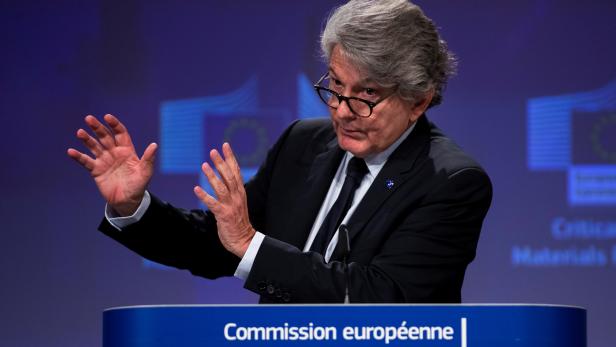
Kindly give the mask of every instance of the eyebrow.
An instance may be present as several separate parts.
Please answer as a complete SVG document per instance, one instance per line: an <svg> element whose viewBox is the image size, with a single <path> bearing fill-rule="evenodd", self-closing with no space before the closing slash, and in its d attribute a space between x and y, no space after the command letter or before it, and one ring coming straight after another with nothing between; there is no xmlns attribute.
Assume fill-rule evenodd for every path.
<svg viewBox="0 0 616 347"><path fill-rule="evenodd" d="M367 84L373 83L378 85L378 83L371 78L369 77L367 77L359 81L359 85L361 86ZM335 79L337 75L336 73L332 68L330 65L328 68L328 73L333 74L332 78L333 76Z"/></svg>

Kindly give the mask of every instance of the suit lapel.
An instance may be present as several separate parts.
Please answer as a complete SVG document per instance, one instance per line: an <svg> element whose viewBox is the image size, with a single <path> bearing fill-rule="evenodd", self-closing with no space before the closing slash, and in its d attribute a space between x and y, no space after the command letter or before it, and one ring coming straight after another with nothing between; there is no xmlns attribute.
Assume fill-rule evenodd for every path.
<svg viewBox="0 0 616 347"><path fill-rule="evenodd" d="M290 233L292 236L288 242L303 250L306 240L333 179L344 153L337 144L337 140L335 137L326 146L324 151L316 156L312 162L310 170L303 192L298 196L299 202L297 212L293 214L297 219L294 224L297 225L297 230L302 232Z"/></svg>
<svg viewBox="0 0 616 347"><path fill-rule="evenodd" d="M430 125L425 116L419 118L415 127L411 133L390 156L386 163L377 176L355 211L348 223L350 232L349 236L351 241L361 231L383 203L412 176L411 169L425 147L429 143L430 133Z"/></svg>

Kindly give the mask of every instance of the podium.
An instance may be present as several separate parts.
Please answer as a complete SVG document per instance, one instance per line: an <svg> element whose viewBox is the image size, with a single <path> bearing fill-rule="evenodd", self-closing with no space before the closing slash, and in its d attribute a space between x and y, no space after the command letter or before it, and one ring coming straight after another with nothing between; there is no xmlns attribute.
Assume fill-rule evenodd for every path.
<svg viewBox="0 0 616 347"><path fill-rule="evenodd" d="M103 311L103 347L144 347L231 346L399 346L514 347L586 347L586 310L578 307L546 305L502 305L480 304L444 305L381 305L353 304L349 305L207 305L185 306L142 306L113 308Z"/></svg>

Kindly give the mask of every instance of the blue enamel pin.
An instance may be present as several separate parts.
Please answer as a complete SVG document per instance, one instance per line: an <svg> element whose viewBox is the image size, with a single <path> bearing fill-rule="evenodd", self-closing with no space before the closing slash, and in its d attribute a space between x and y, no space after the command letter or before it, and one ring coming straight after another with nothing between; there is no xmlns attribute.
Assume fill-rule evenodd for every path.
<svg viewBox="0 0 616 347"><path fill-rule="evenodd" d="M390 179L387 179L386 182L386 186L390 191L394 186L394 181Z"/></svg>

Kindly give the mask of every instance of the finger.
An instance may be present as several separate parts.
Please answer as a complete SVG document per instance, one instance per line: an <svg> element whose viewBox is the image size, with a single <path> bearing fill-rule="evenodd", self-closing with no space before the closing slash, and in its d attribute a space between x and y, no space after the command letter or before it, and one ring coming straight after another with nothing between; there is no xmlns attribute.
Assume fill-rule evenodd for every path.
<svg viewBox="0 0 616 347"><path fill-rule="evenodd" d="M87 155L80 152L70 147L67 151L68 156L75 160L76 161L82 166L91 172L94 168L95 163L94 159L93 159Z"/></svg>
<svg viewBox="0 0 616 347"><path fill-rule="evenodd" d="M156 152L158 147L156 143L151 143L151 144L147 146L141 158L141 160L146 162L149 165L153 165L154 163Z"/></svg>
<svg viewBox="0 0 616 347"><path fill-rule="evenodd" d="M235 156L229 143L225 142L222 147L224 156L228 166L229 166L234 174L236 181L237 187L243 186L243 179L240 167L238 162Z"/></svg>
<svg viewBox="0 0 616 347"><path fill-rule="evenodd" d="M89 126L96 135L100 143L106 148L112 148L116 146L115 140L112 136L110 131L97 119L94 116L88 115L85 119L86 124Z"/></svg>
<svg viewBox="0 0 616 347"><path fill-rule="evenodd" d="M210 153L210 157L212 160L222 179L227 187L231 191L237 191L237 185L236 180L231 170L223 158L222 158L217 150L211 150Z"/></svg>
<svg viewBox="0 0 616 347"><path fill-rule="evenodd" d="M214 171L206 161L202 166L202 170L206 177L210 185L214 191L219 201L224 201L228 195L228 190L224 183L217 177Z"/></svg>
<svg viewBox="0 0 616 347"><path fill-rule="evenodd" d="M220 205L218 201L199 186L195 186L193 190L198 199L201 200L215 215L218 211Z"/></svg>
<svg viewBox="0 0 616 347"><path fill-rule="evenodd" d="M104 117L105 122L108 124L114 135L115 141L118 145L124 146L128 146L133 147L133 143L126 127L120 122L118 118L110 114L106 114Z"/></svg>
<svg viewBox="0 0 616 347"><path fill-rule="evenodd" d="M84 130L80 128L77 132L77 138L81 140L94 156L99 157L102 153L104 149L103 148L99 142L97 141L89 134Z"/></svg>

